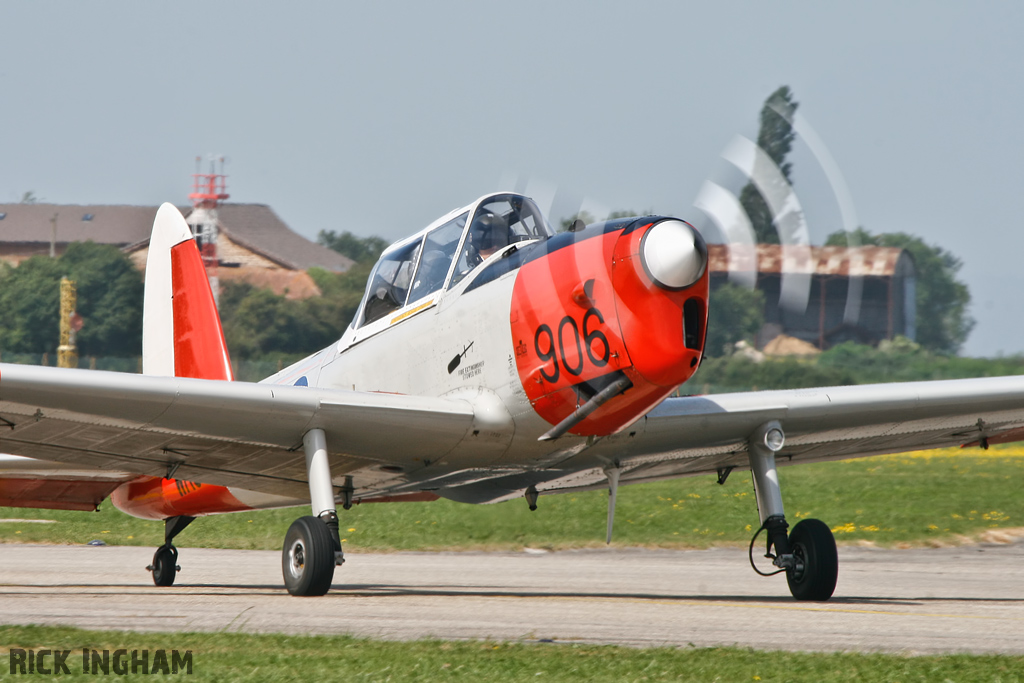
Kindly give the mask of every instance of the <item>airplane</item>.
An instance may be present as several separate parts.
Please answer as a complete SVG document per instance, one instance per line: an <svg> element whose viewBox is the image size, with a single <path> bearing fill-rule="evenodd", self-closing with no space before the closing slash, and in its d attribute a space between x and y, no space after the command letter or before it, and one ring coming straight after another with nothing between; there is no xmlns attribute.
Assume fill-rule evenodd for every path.
<svg viewBox="0 0 1024 683"><path fill-rule="evenodd" d="M172 586L178 567L174 538L198 516L262 508L310 505L312 514L297 518L284 537L281 572L292 596L324 595L343 561L338 511L357 503L448 500L480 504L522 498L534 510L541 495L600 489L609 490L607 535L610 540L619 485L706 474L723 483L733 470L751 471L760 525L749 544L750 563L760 575L784 574L796 600L826 601L834 594L838 573L838 550L827 523L807 518L788 528L777 466L958 445L979 445L1024 439L1024 376L689 396L674 395L699 368L707 329L709 272L706 243L692 224L670 216L643 216L574 225L557 235L530 197L498 191L451 212L385 250L371 273L358 313L339 341L257 383L234 381L216 307L193 236L177 208L165 203L155 217L147 264L143 340L143 375L0 364L0 451L17 456L5 464L24 474L18 486L0 487L0 504L95 505L106 496L128 515L165 521L165 540L148 568L156 585ZM762 533L771 572L756 567L753 547ZM43 500L40 481L63 479L62 493ZM70 470L91 478L92 487L76 488Z"/></svg>

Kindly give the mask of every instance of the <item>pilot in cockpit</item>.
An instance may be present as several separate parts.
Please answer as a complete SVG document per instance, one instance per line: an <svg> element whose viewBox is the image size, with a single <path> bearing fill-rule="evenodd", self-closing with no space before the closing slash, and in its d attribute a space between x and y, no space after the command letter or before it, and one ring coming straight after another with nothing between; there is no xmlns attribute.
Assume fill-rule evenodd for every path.
<svg viewBox="0 0 1024 683"><path fill-rule="evenodd" d="M507 219L502 217L487 209L481 209L473 220L470 226L468 236L450 285L452 287L462 280L465 276L489 257L510 243L510 231Z"/></svg>
<svg viewBox="0 0 1024 683"><path fill-rule="evenodd" d="M475 260L471 251L470 258L476 262L470 264L471 268L509 244L509 231L507 223L504 219L488 211L477 214L470 228L469 241L470 245L475 252Z"/></svg>

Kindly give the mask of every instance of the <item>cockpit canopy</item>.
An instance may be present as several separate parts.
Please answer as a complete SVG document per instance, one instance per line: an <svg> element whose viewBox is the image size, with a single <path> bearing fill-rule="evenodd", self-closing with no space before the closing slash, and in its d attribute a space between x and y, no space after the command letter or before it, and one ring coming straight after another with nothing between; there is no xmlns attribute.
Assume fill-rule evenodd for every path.
<svg viewBox="0 0 1024 683"><path fill-rule="evenodd" d="M372 323L390 313L445 289L451 289L468 276L489 257L511 244L550 237L553 232L532 200L518 194L498 194L487 196L457 212L454 218L445 217L418 234L389 247L382 255L369 278L357 327Z"/></svg>

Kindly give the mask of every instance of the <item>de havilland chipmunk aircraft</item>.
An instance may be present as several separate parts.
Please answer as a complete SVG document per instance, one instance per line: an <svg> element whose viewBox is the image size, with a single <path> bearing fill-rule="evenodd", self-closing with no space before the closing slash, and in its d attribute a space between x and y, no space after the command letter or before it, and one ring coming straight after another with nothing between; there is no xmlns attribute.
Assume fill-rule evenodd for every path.
<svg viewBox="0 0 1024 683"><path fill-rule="evenodd" d="M750 546L764 533L766 555L798 600L828 600L837 584L838 560L833 534L824 522L806 518L789 530L776 466L939 447L1024 439L1024 377L996 378L672 397L701 363L708 313L708 255L701 234L681 219L651 216L610 220L555 234L532 200L512 192L483 196L386 249L371 273L359 310L341 340L259 383L234 382L210 287L193 236L178 210L165 203L156 216L147 262L142 375L0 364L0 451L14 455L0 462L8 481L0 505L94 508L107 494L118 508L137 517L165 520L165 540L149 568L157 585L171 585L178 570L174 537L198 516L309 503L312 514L295 520L283 541L282 566L286 590L296 596L324 595L343 559L337 510L356 503L435 500L488 503L523 497L533 510L540 495L608 488L610 534L618 485L694 475L716 475L721 484L733 469L751 470L761 524ZM42 501L45 486L59 487L60 494Z"/></svg>

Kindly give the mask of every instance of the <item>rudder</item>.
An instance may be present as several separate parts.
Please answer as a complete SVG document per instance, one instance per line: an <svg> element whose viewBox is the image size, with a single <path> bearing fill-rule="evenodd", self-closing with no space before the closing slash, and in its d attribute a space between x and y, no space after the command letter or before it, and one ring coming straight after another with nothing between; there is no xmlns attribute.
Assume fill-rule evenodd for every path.
<svg viewBox="0 0 1024 683"><path fill-rule="evenodd" d="M147 260L143 317L143 374L227 380L233 379L229 356L215 302L202 259L190 229L178 209L169 203L164 203L158 210L154 223Z"/></svg>

